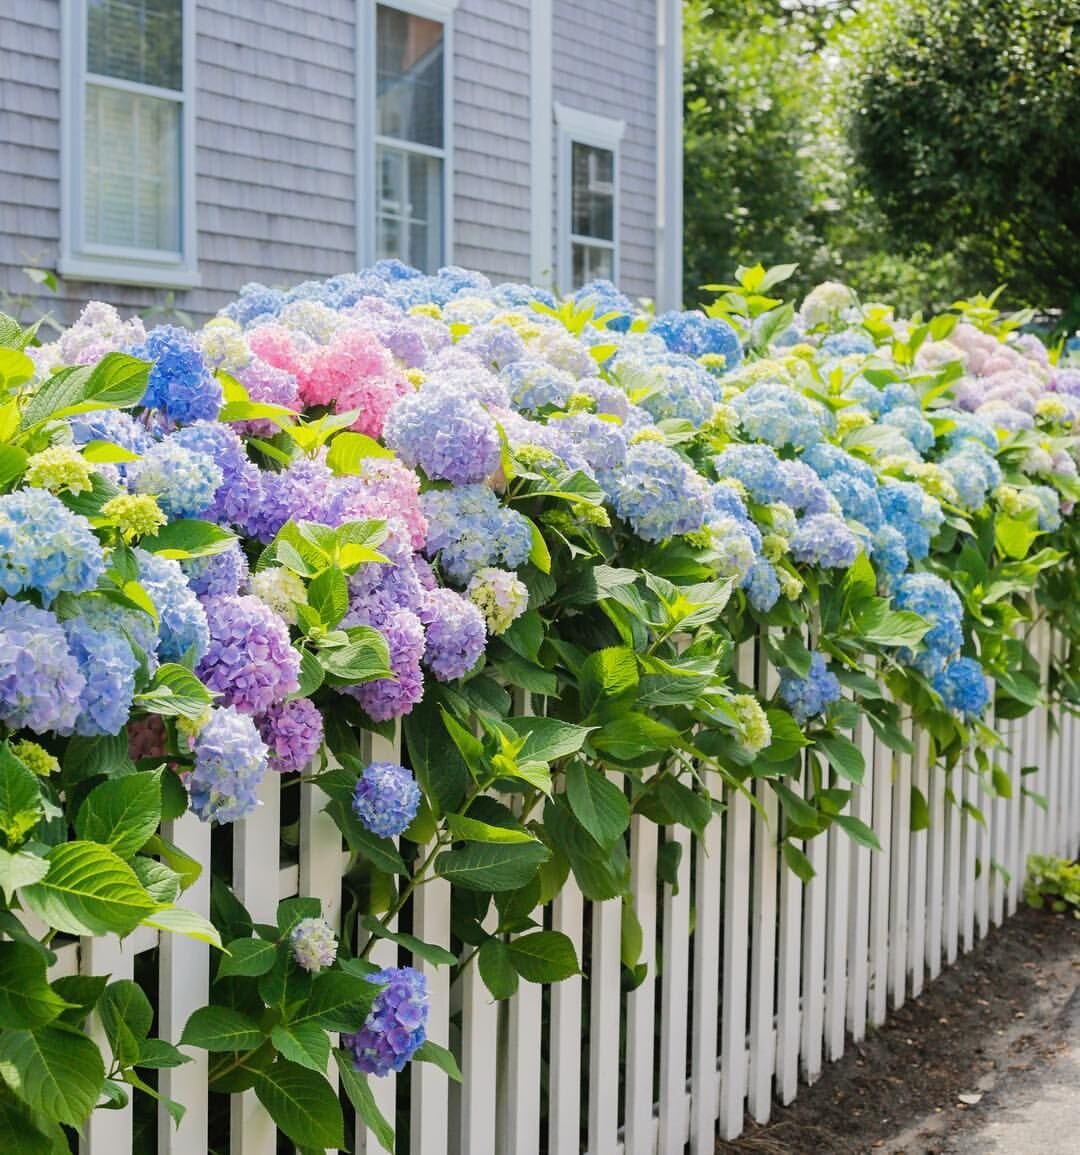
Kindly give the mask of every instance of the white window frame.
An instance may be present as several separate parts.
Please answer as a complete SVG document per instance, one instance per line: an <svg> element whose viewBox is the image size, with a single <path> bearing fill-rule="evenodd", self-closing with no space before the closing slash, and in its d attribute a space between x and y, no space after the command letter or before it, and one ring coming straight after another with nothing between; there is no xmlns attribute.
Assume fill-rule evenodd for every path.
<svg viewBox="0 0 1080 1155"><path fill-rule="evenodd" d="M182 88L179 93L117 78L94 76L93 84L172 100L180 105L180 252L162 251L89 243L85 239L83 183L85 136L84 122L87 79L87 7L83 0L61 0L61 220L58 271L67 280L184 289L198 286L195 163L195 0L182 0Z"/></svg>
<svg viewBox="0 0 1080 1155"><path fill-rule="evenodd" d="M557 135L558 224L557 233L557 282L560 293L567 294L573 292L572 245L574 241L600 248L609 248L612 253L612 280L618 284L620 238L620 143L625 131L625 121L600 116L555 101L554 107ZM614 190L613 199L613 240L609 242L586 236L572 234L572 147L574 143L610 151L613 155Z"/></svg>
<svg viewBox="0 0 1080 1155"><path fill-rule="evenodd" d="M378 174L375 161L377 146L383 145L409 153L441 159L443 163L442 244L442 265L453 265L453 154L454 13L459 0L358 0L356 28L356 262L358 268L368 267L376 261L376 221L378 205ZM380 2L387 7L441 23L443 28L443 147L438 148L376 133L377 72L376 9Z"/></svg>

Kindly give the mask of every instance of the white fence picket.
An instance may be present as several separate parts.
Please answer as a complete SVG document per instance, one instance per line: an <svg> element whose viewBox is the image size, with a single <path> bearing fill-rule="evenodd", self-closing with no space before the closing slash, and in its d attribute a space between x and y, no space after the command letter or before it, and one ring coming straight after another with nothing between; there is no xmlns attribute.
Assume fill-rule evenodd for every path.
<svg viewBox="0 0 1080 1155"><path fill-rule="evenodd" d="M742 1122L742 1100L738 1088L729 1086L727 1010L730 1005L745 1009L745 999L728 1004L728 944L732 929L739 921L738 898L731 907L731 892L733 843L743 841L732 829L739 819L734 814L735 801L729 792L724 825L714 818L706 828L704 837L696 841L695 885L694 904L696 911L693 966L694 983L691 1038L691 1094L690 1147L692 1155L713 1155L715 1148L718 1032L716 1002L720 988L721 910L724 838L726 826L728 883L724 899L724 1009L725 1023L720 1112L722 1134L725 1123L725 1111L738 1094L738 1131ZM705 781L719 794L719 778L710 772ZM736 1044L745 1053L745 1018ZM745 976L745 890L743 894L743 964ZM747 828L745 864L749 861L748 821L744 821ZM739 868L733 872L741 878Z"/></svg>
<svg viewBox="0 0 1080 1155"><path fill-rule="evenodd" d="M616 1155L618 1141L619 1067L612 1055L617 1055L620 1030L620 975L621 903L615 900L594 903L592 910L592 960L589 985L589 1113L588 1130L590 1155ZM689 878L688 871L684 890L688 904Z"/></svg>
<svg viewBox="0 0 1080 1155"><path fill-rule="evenodd" d="M911 994L914 998L921 994L924 982L926 947L928 839L928 828L910 831L910 867L911 877L908 895L908 968ZM924 732L916 728L907 734L913 745L913 753L911 757L912 799L916 788L924 802L928 804L929 791L928 738Z"/></svg>
<svg viewBox="0 0 1080 1155"><path fill-rule="evenodd" d="M776 1067L775 1008L775 964L777 929L777 903L778 863L777 840L778 811L775 793L767 782L760 781L757 785L756 795L761 811L754 814L752 961L750 980L750 1064L748 1084L748 1104L752 1117L759 1123L767 1122L771 1112L773 1075Z"/></svg>
<svg viewBox="0 0 1080 1155"><path fill-rule="evenodd" d="M751 881L750 862L751 808L746 796L740 792L729 791L724 834L724 898L721 1075L719 1122L721 1137L729 1140L742 1131L746 1086L746 1014L749 898ZM708 1149L703 1140L693 1148L696 1155L701 1155ZM702 1111L701 1130L706 1128L705 1118L713 1106L708 1112ZM698 922L700 927L701 907L699 903ZM744 679L752 682L752 674ZM707 1128L711 1137L711 1121Z"/></svg>
<svg viewBox="0 0 1080 1155"><path fill-rule="evenodd" d="M894 770L892 812L889 938L889 988L893 1010L905 1004L908 962L908 927L910 872L910 831L911 755L901 752L893 755ZM902 730L909 740L912 732L910 722L905 722Z"/></svg>
<svg viewBox="0 0 1080 1155"><path fill-rule="evenodd" d="M410 1068L410 1143L413 1155L446 1155L448 1144L448 1087L446 1074L432 1063L413 1063ZM442 879L433 879L418 887L413 896L413 920L412 933L423 941L446 948L450 946L450 884ZM437 966L414 955L411 965L426 976L429 1000L427 1036L431 1041L444 1047L449 1047L449 988L450 972L446 966Z"/></svg>
<svg viewBox="0 0 1080 1155"><path fill-rule="evenodd" d="M456 1120L457 1133L450 1147L454 1155L496 1155L496 1109L498 1096L491 1091L497 1086L498 1072L497 1058L499 1006L481 979L476 959L472 958L461 975L458 984L461 1003L461 1029L460 1044L462 1084L450 1087L452 1115ZM490 909L482 925L491 934L497 925L497 912ZM565 1023L565 1013L556 1017L553 1011L553 1030ZM574 979L562 985L580 990L580 979ZM576 945L580 943L580 918L579 914ZM470 956L474 950L470 946L466 952ZM577 1018L580 1024L580 1006Z"/></svg>
<svg viewBox="0 0 1080 1155"><path fill-rule="evenodd" d="M825 955L827 920L829 841L821 836L808 841L806 852L815 873L804 888L803 902L804 908L802 950L802 998L800 1044L801 1071L811 1085L820 1076L823 1058ZM810 794L810 773L808 768L805 783L806 794Z"/></svg>
<svg viewBox="0 0 1080 1155"><path fill-rule="evenodd" d="M690 834L683 828L667 828L666 839L682 848L675 887L665 884L663 908L663 966L661 982L661 1027L659 1102L659 1137L657 1155L682 1155L687 1140L689 1120L685 1087L686 1079L689 959L690 887ZM590 1140L590 1155L596 1150Z"/></svg>
<svg viewBox="0 0 1080 1155"><path fill-rule="evenodd" d="M656 1124L653 1110L655 1049L656 975L661 952L657 948L657 869L658 829L652 822L637 815L631 821L631 861L633 876L637 881L633 898L634 909L642 930L643 960L649 967L645 979L627 998L627 1051L625 1155L654 1155L656 1148ZM565 1148L565 1155L577 1155L578 1139L575 1131L572 1145Z"/></svg>
<svg viewBox="0 0 1080 1155"><path fill-rule="evenodd" d="M87 974L110 975L112 981L132 979L134 971L134 955L131 937L125 942L112 935L95 938L82 938L80 946L80 968ZM132 1106L130 1101L120 1109L94 1111L79 1142L80 1155L91 1155L96 1151L112 1150L118 1152L132 1149ZM111 1053L100 1019L96 1014L91 1020L89 1033L105 1054Z"/></svg>
<svg viewBox="0 0 1080 1155"><path fill-rule="evenodd" d="M581 1035L582 1013L582 977L576 976L551 987L550 1101L559 1106L549 1117L549 1155L578 1155L580 1148L582 1045ZM579 960L582 954L584 902L580 889L571 875L553 903L552 929L568 935ZM496 1082L491 1078L469 1093L482 1100L491 1100L492 1113L494 1106L491 1088ZM494 1149L489 1153L482 1135L475 1147L463 1142L462 1155L495 1155ZM651 1119L651 1076L646 1099Z"/></svg>
<svg viewBox="0 0 1080 1155"><path fill-rule="evenodd" d="M852 840L849 849L850 882L849 887L849 932L848 955L849 964L846 1005L847 1027L856 1043L865 1036L868 1001L869 979L868 973L869 957L871 851ZM855 733L855 742L863 757L866 769L863 783L854 788L850 806L850 813L869 827L873 822L874 757L874 737L872 728L866 718L860 718Z"/></svg>
<svg viewBox="0 0 1080 1155"><path fill-rule="evenodd" d="M892 822L891 817L893 793L892 786L893 753L881 740L876 740L874 748L874 819L873 826L882 848L871 857L871 886L869 951L870 987L868 1005L868 1019L876 1027L885 1021L887 1006L889 914Z"/></svg>

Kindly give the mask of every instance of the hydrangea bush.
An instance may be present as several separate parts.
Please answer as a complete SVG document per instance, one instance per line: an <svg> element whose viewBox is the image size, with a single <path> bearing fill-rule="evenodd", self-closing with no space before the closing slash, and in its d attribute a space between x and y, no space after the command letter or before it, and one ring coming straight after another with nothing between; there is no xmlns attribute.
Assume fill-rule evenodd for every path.
<svg viewBox="0 0 1080 1155"><path fill-rule="evenodd" d="M579 973L571 941L521 913L549 903L570 873L591 901L631 893L626 836L633 814L702 832L722 794L765 780L780 798L778 837L791 870L813 874L800 844L836 825L867 846L877 838L845 808L866 767L850 733L862 717L893 750L908 751L907 719L927 730L941 772L980 774L991 795L1008 790L984 711L1015 718L1039 699L1039 669L1023 638L1036 613L1075 632L1080 374L980 297L936 318L902 318L834 283L815 289L798 309L772 294L792 270L741 269L706 310L651 316L603 281L564 299L450 267L430 277L395 262L283 291L252 284L199 331L142 325L97 302L50 345L0 316L0 924L0 961L23 993L0 1001L0 1127L56 1145L101 1102L157 1093L145 1070L186 1061L176 1044L208 1049L213 1091L254 1090L285 1133L304 1150L341 1146L344 1119L326 1072L332 1056L348 1099L377 1135L392 1135L364 1083L418 1058L457 1073L452 1057L425 1039L427 986L417 970L373 967L366 954L386 936L436 965L475 966L494 996ZM221 877L210 923L183 909L197 867L169 842L167 824L187 811L218 827L245 821L267 773L315 779L351 853L341 926L330 926L315 899L282 901L275 926L255 925ZM194 1013L179 1041L148 1038L153 1010L135 983L48 979L56 935L128 934L140 924L201 937L215 946L211 1004ZM433 945L388 930L418 885L436 875L451 884L453 943ZM771 698L739 680L735 653L753 644L779 674ZM371 760L368 737L398 725L404 764ZM1070 699L1079 681L1071 649L1054 670L1053 686ZM64 1076L65 1094L47 1095L30 1062ZM110 1047L102 1053L87 1027L97 1016Z"/></svg>

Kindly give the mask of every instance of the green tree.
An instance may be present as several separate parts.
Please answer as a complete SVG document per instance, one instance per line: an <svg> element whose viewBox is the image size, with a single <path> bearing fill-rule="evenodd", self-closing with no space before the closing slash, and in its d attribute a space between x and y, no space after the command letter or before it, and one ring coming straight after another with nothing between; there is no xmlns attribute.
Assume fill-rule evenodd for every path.
<svg viewBox="0 0 1080 1155"><path fill-rule="evenodd" d="M861 180L886 217L898 244L957 253L967 282L1007 281L1015 301L1080 312L1080 45L1080 0L918 0L914 3L881 5L875 34L856 58L849 136Z"/></svg>

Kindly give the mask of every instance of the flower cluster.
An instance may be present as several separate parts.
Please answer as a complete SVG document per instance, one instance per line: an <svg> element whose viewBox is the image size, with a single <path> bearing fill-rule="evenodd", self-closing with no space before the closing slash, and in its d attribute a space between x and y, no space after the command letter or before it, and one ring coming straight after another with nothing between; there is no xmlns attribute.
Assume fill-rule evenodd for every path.
<svg viewBox="0 0 1080 1155"><path fill-rule="evenodd" d="M355 1069L361 1072L381 1076L401 1071L417 1049L426 1040L426 1025L429 1007L426 980L423 974L410 967L398 968L390 967L367 976L368 981L381 987L370 1012L358 1032L342 1034L341 1044L352 1053Z"/></svg>
<svg viewBox="0 0 1080 1155"><path fill-rule="evenodd" d="M258 804L257 791L267 768L267 748L261 739L252 719L230 706L213 709L210 717L193 741L194 766L187 779L191 808L204 821L214 820L220 824L226 824L245 818Z"/></svg>
<svg viewBox="0 0 1080 1155"><path fill-rule="evenodd" d="M836 675L827 669L824 656L819 652L813 652L811 663L807 677L801 677L789 669L782 670L778 694L795 719L802 725L815 716L823 714L829 705L841 697L841 687Z"/></svg>
<svg viewBox="0 0 1080 1155"><path fill-rule="evenodd" d="M386 762L373 762L364 769L356 784L352 804L354 813L364 827L379 837L396 837L405 831L416 815L420 801L420 791L410 772L401 766Z"/></svg>
<svg viewBox="0 0 1080 1155"><path fill-rule="evenodd" d="M332 966L337 956L338 943L329 924L322 917L309 917L300 920L293 929L290 935L293 957L299 967L307 971L317 974L322 968Z"/></svg>

